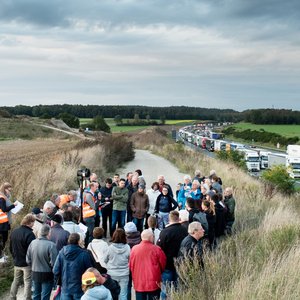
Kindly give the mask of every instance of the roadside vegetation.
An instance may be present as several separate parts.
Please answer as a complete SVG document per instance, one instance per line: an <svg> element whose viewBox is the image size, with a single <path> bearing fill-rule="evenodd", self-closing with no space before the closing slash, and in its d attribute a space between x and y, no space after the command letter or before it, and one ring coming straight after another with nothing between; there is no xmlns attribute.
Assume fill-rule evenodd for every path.
<svg viewBox="0 0 300 300"><path fill-rule="evenodd" d="M237 203L236 212L236 220L234 226L234 235L224 240L216 252L205 253L204 262L204 271L199 269L196 262L189 264L184 264L178 269L182 282L177 291L172 292L171 299L179 300L220 299L300 299L300 284L298 272L300 265L300 198L298 193L291 197L286 193L282 193L275 189L271 189L268 183L253 178L232 163L210 158L199 153L191 150L180 144L173 143L155 129L151 132L141 132L135 143L137 147L150 150L155 153L164 157L179 167L180 171L191 174L198 168L206 175L213 168L222 179L224 186L232 186Z"/></svg>

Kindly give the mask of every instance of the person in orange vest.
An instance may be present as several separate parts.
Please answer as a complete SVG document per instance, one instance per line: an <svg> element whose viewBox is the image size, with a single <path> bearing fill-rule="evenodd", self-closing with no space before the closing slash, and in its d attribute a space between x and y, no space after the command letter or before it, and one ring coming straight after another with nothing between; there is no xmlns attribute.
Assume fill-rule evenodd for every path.
<svg viewBox="0 0 300 300"><path fill-rule="evenodd" d="M73 190L71 190L66 194L60 195L59 198L60 196L59 208L62 208L63 205L67 203L69 203L73 206L75 206L75 202L77 198L77 192Z"/></svg>
<svg viewBox="0 0 300 300"><path fill-rule="evenodd" d="M87 237L87 242L91 242L93 237L93 230L95 226L95 216L96 214L95 209L95 205L97 200L96 198L96 194L95 194L98 187L97 183L91 182L89 185L89 189L85 191L83 195L83 199L82 210L83 220L88 228Z"/></svg>
<svg viewBox="0 0 300 300"><path fill-rule="evenodd" d="M10 183L6 182L7 183L2 184L0 188L0 258L2 257L3 251L8 238L8 233L10 229L9 214L10 210L14 208L17 204L17 200L13 205L12 203L11 205L10 198L12 187Z"/></svg>

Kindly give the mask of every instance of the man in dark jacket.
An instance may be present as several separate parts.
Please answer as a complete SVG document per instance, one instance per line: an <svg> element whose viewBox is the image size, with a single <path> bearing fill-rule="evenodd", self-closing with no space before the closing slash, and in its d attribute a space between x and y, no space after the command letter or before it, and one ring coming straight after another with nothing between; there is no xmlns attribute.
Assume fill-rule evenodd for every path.
<svg viewBox="0 0 300 300"><path fill-rule="evenodd" d="M233 234L232 233L232 227L235 220L235 200L233 196L233 192L232 188L228 187L227 187L224 192L224 202L226 206L227 210L226 217L226 233L229 235Z"/></svg>
<svg viewBox="0 0 300 300"><path fill-rule="evenodd" d="M57 255L57 251L56 246L53 242L49 240L50 234L50 226L46 224L43 224L38 233L39 238L33 241L30 245L27 252L26 259L29 266L31 266L32 272L32 278L34 290L33 295L33 299L50 299L51 292L54 284L53 277L52 269L54 265Z"/></svg>
<svg viewBox="0 0 300 300"><path fill-rule="evenodd" d="M182 226L179 222L179 215L178 211L171 211L169 215L169 223L161 232L158 240L157 245L161 247L167 257L167 261L165 270L162 274L162 281L163 283L161 297L162 299L166 299L166 288L167 282L173 283L176 288L177 282L177 275L176 270L174 264L174 258L177 258L180 247L182 241L188 234L186 228Z"/></svg>
<svg viewBox="0 0 300 300"><path fill-rule="evenodd" d="M199 222L196 221L189 224L188 231L189 235L185 237L181 243L179 251L178 257L182 259L186 257L193 259L194 257L198 257L201 261L202 255L202 244L200 240L204 235L204 230Z"/></svg>
<svg viewBox="0 0 300 300"><path fill-rule="evenodd" d="M55 280L60 278L62 283L61 287L61 291L62 299L71 299L78 300L82 298L83 292L81 288L81 277L85 270L91 267L95 267L93 258L91 253L87 250L80 248L79 244L80 240L80 237L78 233L72 233L69 237L68 241L69 245L66 246L60 251L55 263L53 270Z"/></svg>
<svg viewBox="0 0 300 300"><path fill-rule="evenodd" d="M63 221L63 219L61 215L57 214L52 218L51 223L51 227L50 240L55 243L58 253L66 244L67 246L69 236L70 234L68 231L64 230L62 226L61 225Z"/></svg>
<svg viewBox="0 0 300 300"><path fill-rule="evenodd" d="M148 196L145 192L145 187L143 184L139 184L138 191L132 194L131 198L130 207L132 212L133 220L133 221L137 227L137 230L140 232L144 231L143 230L144 219L149 208L149 200Z"/></svg>
<svg viewBox="0 0 300 300"><path fill-rule="evenodd" d="M35 221L35 217L31 214L27 214L23 219L21 223L21 226L13 231L10 238L10 249L14 262L14 278L13 282L11 286L10 295L10 300L15 300L17 296L18 288L22 283L22 276L24 279L24 295L22 299L27 300L31 300L31 267L27 264L26 260L26 256L27 250L30 244L35 238L35 236L32 230Z"/></svg>
<svg viewBox="0 0 300 300"><path fill-rule="evenodd" d="M101 203L104 203L101 209L102 219L102 226L104 230L104 236L106 239L107 235L107 222L109 219L109 230L111 238L112 236L112 213L113 203L111 198L113 186L112 188L112 179L108 177L105 181L105 186L100 189L100 193L102 197L101 199Z"/></svg>

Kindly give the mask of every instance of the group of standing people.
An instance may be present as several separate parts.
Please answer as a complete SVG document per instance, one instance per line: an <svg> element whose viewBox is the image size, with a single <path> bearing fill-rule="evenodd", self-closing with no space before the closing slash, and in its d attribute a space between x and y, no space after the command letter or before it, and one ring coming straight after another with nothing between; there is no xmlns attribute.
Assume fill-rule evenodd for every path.
<svg viewBox="0 0 300 300"><path fill-rule="evenodd" d="M151 184L151 188L146 189L146 182L141 170L127 173L126 178L120 178L119 173L106 180L101 187L97 175L93 173L84 189L82 200L77 191L70 191L63 195L54 194L45 203L42 209L36 207L32 209L32 213L25 216L21 222L21 226L12 231L10 242L10 249L14 262L14 280L11 287L10 298L15 300L19 286L24 280L24 299L49 299L54 287L58 287L55 291L57 299L131 299L132 285L136 294L136 299L166 299L170 283L176 288L178 280L176 263L184 263L186 259L194 259L203 267L202 250L213 251L223 236L232 234L232 228L235 218L235 203L232 187L223 188L221 178L212 170L208 176L202 176L200 171L196 170L193 179L187 174L183 179L183 183L178 184L175 194L163 175L159 175L156 181ZM9 211L16 206L10 200L11 185L6 183L0 187L0 234L4 246L10 228ZM107 241L108 234L111 239Z"/></svg>

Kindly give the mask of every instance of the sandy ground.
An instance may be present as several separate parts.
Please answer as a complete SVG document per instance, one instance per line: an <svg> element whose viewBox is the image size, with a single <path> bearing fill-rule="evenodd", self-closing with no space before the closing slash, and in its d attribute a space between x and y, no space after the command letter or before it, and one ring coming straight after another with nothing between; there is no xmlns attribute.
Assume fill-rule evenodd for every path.
<svg viewBox="0 0 300 300"><path fill-rule="evenodd" d="M135 171L137 169L141 169L143 173L144 177L146 181L146 189L150 188L153 182L157 180L157 175L164 175L168 184L170 184L175 194L175 189L178 182L182 182L184 174L179 172L179 171L175 166L165 159L155 155L148 151L142 150L135 150L136 154L134 160L130 162L122 168L118 170L121 176L125 177L127 172L131 171ZM23 300L23 288L20 288L18 293L17 300ZM3 299L9 299L9 291L3 297ZM134 300L135 298L134 289L132 295Z"/></svg>
<svg viewBox="0 0 300 300"><path fill-rule="evenodd" d="M166 183L170 184L175 195L176 186L179 182L183 182L183 176L186 174L181 173L174 165L165 159L156 155L155 155L148 151L144 150L135 150L135 159L122 168L118 170L120 175L125 178L127 173L130 171L134 171L140 168L146 181L146 189L151 188L152 183L157 181L157 175L165 175Z"/></svg>

